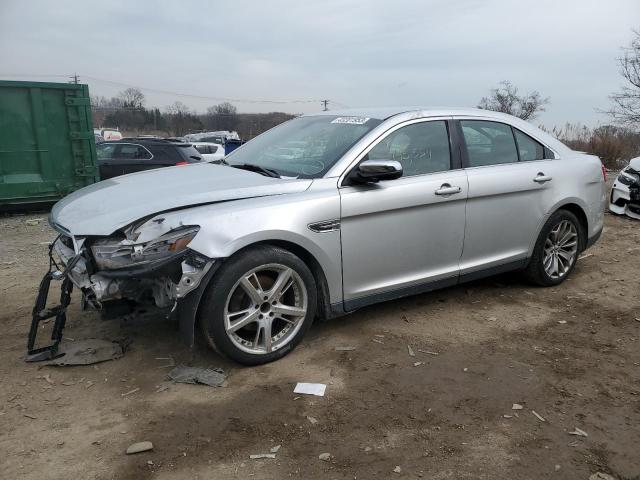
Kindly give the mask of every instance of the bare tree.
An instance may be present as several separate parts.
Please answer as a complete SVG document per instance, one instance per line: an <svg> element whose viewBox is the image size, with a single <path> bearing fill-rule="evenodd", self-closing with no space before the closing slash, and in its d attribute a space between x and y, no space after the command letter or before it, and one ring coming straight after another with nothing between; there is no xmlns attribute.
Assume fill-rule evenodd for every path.
<svg viewBox="0 0 640 480"><path fill-rule="evenodd" d="M624 49L624 55L618 59L619 71L625 82L621 89L621 91L610 96L613 105L611 109L605 112L612 116L616 122L632 128L636 128L640 127L640 31L634 31L635 37L631 42L630 46Z"/></svg>
<svg viewBox="0 0 640 480"><path fill-rule="evenodd" d="M510 82L505 80L500 83L498 88L492 88L490 97L483 97L480 101L478 108L506 113L520 118L524 120L530 120L535 118L538 113L545 111L545 106L551 100L547 97L543 98L537 90L524 95L518 95L518 88Z"/></svg>
<svg viewBox="0 0 640 480"><path fill-rule="evenodd" d="M169 126L175 135L181 136L191 131L201 129L203 125L199 118L186 105L179 101L177 101L166 108Z"/></svg>
<svg viewBox="0 0 640 480"><path fill-rule="evenodd" d="M208 108L207 111L208 114L217 115L237 115L237 108L232 104L228 102L225 102Z"/></svg>
<svg viewBox="0 0 640 480"><path fill-rule="evenodd" d="M139 90L135 88L127 88L127 89L119 93L119 97L122 101L125 108L132 108L139 109L143 108L145 102L145 98L143 93Z"/></svg>
<svg viewBox="0 0 640 480"><path fill-rule="evenodd" d="M206 121L208 128L223 130L234 130L236 127L238 122L237 113L237 108L232 104L228 102L226 102L207 108Z"/></svg>

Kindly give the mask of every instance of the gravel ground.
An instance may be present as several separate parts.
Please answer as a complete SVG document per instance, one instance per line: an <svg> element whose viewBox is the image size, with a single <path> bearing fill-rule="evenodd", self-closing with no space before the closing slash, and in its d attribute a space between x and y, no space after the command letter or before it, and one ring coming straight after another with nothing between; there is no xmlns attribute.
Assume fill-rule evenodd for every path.
<svg viewBox="0 0 640 480"><path fill-rule="evenodd" d="M620 479L640 479L640 348L640 223L607 214L604 237L580 260L570 279L558 287L543 289L530 286L517 275L505 275L363 309L351 315L315 325L297 350L282 360L262 367L244 368L224 360L201 345L190 351L179 342L175 324L162 318L102 321L95 313L81 312L76 293L70 308L65 343L85 338L130 339L131 346L122 359L91 366L53 367L23 363L30 314L39 280L46 268L46 245L53 235L46 223L46 213L0 217L0 364L0 447L3 478L162 479L281 478L328 479L380 478L479 479L586 479L599 470ZM168 383L166 379L168 356L176 363L225 369L229 376L223 388ZM297 381L326 383L325 397L298 396L292 392ZM153 441L153 451L126 456L124 451L131 443ZM264 453L281 444L275 459L250 459L249 455ZM569 435L577 427L587 433L588 437ZM354 346L354 351L335 351L339 346ZM318 458L323 452L331 455L327 461Z"/></svg>

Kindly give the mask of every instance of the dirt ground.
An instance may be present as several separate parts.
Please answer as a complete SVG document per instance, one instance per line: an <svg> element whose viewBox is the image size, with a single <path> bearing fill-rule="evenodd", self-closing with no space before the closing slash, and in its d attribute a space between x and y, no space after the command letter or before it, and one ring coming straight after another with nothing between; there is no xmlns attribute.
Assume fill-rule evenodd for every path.
<svg viewBox="0 0 640 480"><path fill-rule="evenodd" d="M326 479L414 478L445 479L587 479L595 472L606 472L619 479L640 479L640 222L607 215L604 237L581 259L571 278L559 287L543 289L526 284L518 275L506 275L366 308L346 317L315 325L300 346L284 359L266 366L245 368L226 361L201 345L191 351L180 343L174 323L162 318L102 321L95 313L80 312L78 295L73 296L65 342L88 338L129 338L132 343L123 358L94 366L50 367L22 362L36 287L46 267L45 243L53 238L45 213L0 217L0 447L2 478L161 479L283 478ZM167 356L179 364L224 368L229 375L225 388L168 383ZM297 381L326 383L325 397L298 396L292 392ZM153 451L127 456L124 451L132 443L145 440L153 442ZM251 460L248 455L268 452L275 445L282 445L275 459ZM577 427L587 433L588 437L569 435ZM355 351L336 352L338 346L354 346ZM331 453L329 462L318 459L321 453ZM25 223L41 217L39 225ZM515 402L524 409L511 410Z"/></svg>

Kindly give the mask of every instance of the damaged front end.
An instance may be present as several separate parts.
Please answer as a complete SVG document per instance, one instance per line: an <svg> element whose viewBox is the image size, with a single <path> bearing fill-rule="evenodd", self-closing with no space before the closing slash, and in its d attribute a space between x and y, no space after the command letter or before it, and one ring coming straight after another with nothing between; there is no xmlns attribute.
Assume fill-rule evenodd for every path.
<svg viewBox="0 0 640 480"><path fill-rule="evenodd" d="M193 344L195 317L200 298L214 270L215 261L188 248L189 244L199 231L199 225L164 225L164 218L154 218L138 222L107 237L74 237L63 227L51 222L60 233L49 249L49 270L41 282L32 318L28 341L27 362L55 358L66 320L66 312L74 286L82 293L82 309L101 310L106 316L128 313L138 306L153 307L178 317L181 333L189 345ZM35 348L39 322L56 317L51 337L52 343L46 347ZM61 304L51 309L46 308L48 294L52 281L61 281Z"/></svg>
<svg viewBox="0 0 640 480"><path fill-rule="evenodd" d="M621 171L619 175L614 182L611 192L610 199L609 210L615 214L626 215L632 218L640 220L640 171L630 166Z"/></svg>

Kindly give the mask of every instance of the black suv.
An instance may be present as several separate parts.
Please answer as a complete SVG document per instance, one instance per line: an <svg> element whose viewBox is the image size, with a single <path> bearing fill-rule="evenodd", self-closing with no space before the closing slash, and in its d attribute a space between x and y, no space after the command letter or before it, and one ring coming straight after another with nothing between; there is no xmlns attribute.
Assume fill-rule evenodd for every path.
<svg viewBox="0 0 640 480"><path fill-rule="evenodd" d="M201 162L203 159L201 155L191 144L157 138L124 138L117 141L109 141L97 143L96 147L101 179L106 179L130 173L164 167Z"/></svg>

